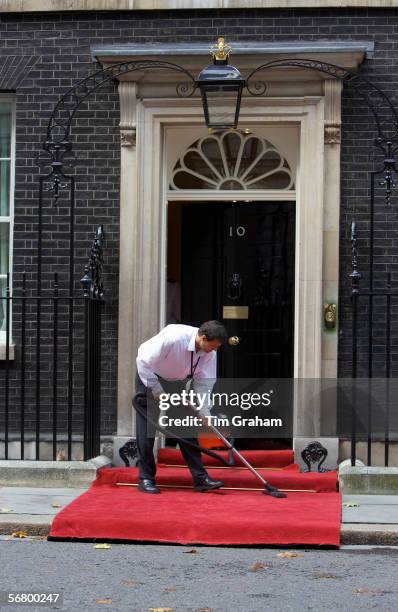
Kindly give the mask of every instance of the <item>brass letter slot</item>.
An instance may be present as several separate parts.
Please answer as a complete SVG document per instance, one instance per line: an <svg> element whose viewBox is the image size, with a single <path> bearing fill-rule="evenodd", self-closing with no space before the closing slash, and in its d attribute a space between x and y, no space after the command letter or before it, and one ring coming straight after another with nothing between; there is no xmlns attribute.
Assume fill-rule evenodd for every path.
<svg viewBox="0 0 398 612"><path fill-rule="evenodd" d="M249 319L249 306L223 306L223 319Z"/></svg>

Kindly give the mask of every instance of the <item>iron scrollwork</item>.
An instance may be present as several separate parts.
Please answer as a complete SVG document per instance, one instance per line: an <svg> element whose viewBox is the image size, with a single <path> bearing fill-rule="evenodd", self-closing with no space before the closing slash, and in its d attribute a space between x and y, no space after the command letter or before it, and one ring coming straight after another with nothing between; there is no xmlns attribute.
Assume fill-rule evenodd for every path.
<svg viewBox="0 0 398 612"><path fill-rule="evenodd" d="M129 439L119 450L119 455L126 467L130 467L130 460L134 463L138 456L138 448L137 443L135 439Z"/></svg>
<svg viewBox="0 0 398 612"><path fill-rule="evenodd" d="M301 452L301 456L303 460L307 467L307 472L312 472L312 464L317 464L317 472L324 472L329 471L321 466L325 461L329 452L327 450L320 442L316 441L311 443Z"/></svg>
<svg viewBox="0 0 398 612"><path fill-rule="evenodd" d="M102 225L97 228L91 249L88 263L84 269L85 274L84 275L80 282L82 283L84 297L102 301L103 297L103 284L101 276L103 261L103 257L102 242L104 238L104 231Z"/></svg>
<svg viewBox="0 0 398 612"><path fill-rule="evenodd" d="M60 190L66 187L62 170L65 155L71 153L70 131L73 118L83 101L104 84L127 73L157 69L165 69L184 75L187 80L175 86L178 97L190 97L195 93L197 86L194 76L182 66L171 62L156 60L142 60L122 62L99 70L78 82L64 94L54 108L47 129L47 134L43 149L48 154L51 168L48 191L52 192L55 198L59 198ZM383 184L386 188L386 196L389 200L394 181L391 174L397 170L395 156L398 137L398 114L393 104L386 94L372 82L349 70L329 63L305 59L296 58L275 60L261 65L252 70L245 79L247 92L253 96L267 95L267 84L254 79L258 73L278 68L299 68L321 72L341 81L357 92L372 112L378 132L375 144L384 154L385 178Z"/></svg>
<svg viewBox="0 0 398 612"><path fill-rule="evenodd" d="M397 175L396 160L395 156L398 150L398 144L394 146L393 142L389 140L384 144L381 139L377 138L375 142L385 154L383 171L384 175L383 179L377 182L381 187L385 187L385 195L386 205L390 207L391 201L392 189L398 186L397 185L394 180L394 174Z"/></svg>
<svg viewBox="0 0 398 612"><path fill-rule="evenodd" d="M358 270L358 261L357 242L356 225L355 221L352 221L351 226L351 238L352 260L352 271L350 275L352 286L352 294L358 294L359 290L359 282L361 278L361 274Z"/></svg>
<svg viewBox="0 0 398 612"><path fill-rule="evenodd" d="M377 128L377 136L374 141L375 146L383 153L383 165L384 179L378 184L386 189L386 203L390 205L392 190L396 186L392 175L397 173L396 156L398 149L398 115L397 110L387 95L373 83L354 72L330 63L306 59L294 58L296 59L282 59L270 61L255 68L246 78L246 85L248 92L252 95L264 95L266 91L266 84L253 80L259 72L280 68L300 68L324 73L331 77L339 80L357 93L371 111Z"/></svg>
<svg viewBox="0 0 398 612"><path fill-rule="evenodd" d="M78 82L62 96L54 108L47 127L46 140L43 144L44 154L47 160L43 160L43 152L38 163L46 162L51 168L50 174L46 177L48 186L45 190L53 194L56 202L60 196L61 190L68 186L68 177L63 172L63 165L71 165L64 163L72 151L72 144L70 140L70 132L73 119L80 105L96 90L104 84L118 77L131 72L155 69L167 69L183 75L187 80L176 85L176 92L179 97L189 97L193 95L197 87L194 77L184 68L172 62L149 60L122 62L99 70Z"/></svg>

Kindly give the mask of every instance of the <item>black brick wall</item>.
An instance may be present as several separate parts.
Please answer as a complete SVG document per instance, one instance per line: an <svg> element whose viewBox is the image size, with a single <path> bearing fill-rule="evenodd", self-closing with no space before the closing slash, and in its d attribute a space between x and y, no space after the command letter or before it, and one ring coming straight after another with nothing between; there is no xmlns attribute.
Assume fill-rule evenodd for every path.
<svg viewBox="0 0 398 612"><path fill-rule="evenodd" d="M0 59L15 54L38 56L38 62L17 89L17 142L14 259L15 284L18 288L21 270L27 270L30 290L34 287L36 263L38 170L35 162L53 105L69 87L94 69L90 56L90 45L106 43L196 41L213 42L218 35L225 35L228 40L278 41L331 39L340 40L374 40L376 44L375 58L366 61L361 70L362 75L370 79L395 98L398 76L398 9L330 9L183 11L95 12L89 13L1 14L0 19ZM79 279L96 223L103 223L106 231L105 258L105 286L108 302L104 312L103 432L115 432L118 263L118 208L119 168L118 99L114 85L110 84L94 95L79 111L71 132L80 161L75 170L76 188L76 279ZM359 237L363 255L360 260L362 267L366 261L369 173L377 164L371 145L374 134L371 114L355 95L346 93L343 102L342 190L341 217L341 295L349 293L348 275L350 270L349 221L354 209L359 225ZM68 208L64 200L54 207L47 198L44 213L44 286L48 287L53 270L59 270L61 286L67 280ZM386 261L391 262L393 273L397 265L397 241L390 232L398 229L398 219L395 214L391 224L385 221L378 244L380 257L378 279L386 270ZM339 356L339 372L341 376L349 375L351 366L349 310L341 300ZM13 366L14 392L18 393L17 368ZM29 367L33 377L34 360L33 356ZM52 422L48 400L48 423ZM382 206L380 216L386 215Z"/></svg>

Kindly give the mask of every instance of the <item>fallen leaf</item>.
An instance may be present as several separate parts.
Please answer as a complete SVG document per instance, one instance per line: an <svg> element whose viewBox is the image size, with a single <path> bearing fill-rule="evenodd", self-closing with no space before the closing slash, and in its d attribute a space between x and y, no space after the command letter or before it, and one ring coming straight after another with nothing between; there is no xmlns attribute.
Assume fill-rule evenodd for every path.
<svg viewBox="0 0 398 612"><path fill-rule="evenodd" d="M52 503L51 506L55 508L59 508L62 507L60 503L56 501Z"/></svg>
<svg viewBox="0 0 398 612"><path fill-rule="evenodd" d="M366 588L357 588L352 590L355 595L367 594L371 596L388 594L392 593L392 591L379 589L379 588L372 589Z"/></svg>
<svg viewBox="0 0 398 612"><path fill-rule="evenodd" d="M258 562L256 562L250 569L250 571L255 572L262 570L267 569L271 566L269 565L264 563Z"/></svg>
<svg viewBox="0 0 398 612"><path fill-rule="evenodd" d="M121 585L126 586L133 586L141 583L137 582L139 581L129 580L122 580L121 583Z"/></svg>
<svg viewBox="0 0 398 612"><path fill-rule="evenodd" d="M300 553L287 551L287 552L278 553L277 556L283 558L291 558L300 557L304 556L304 555Z"/></svg>
<svg viewBox="0 0 398 612"><path fill-rule="evenodd" d="M100 599L96 600L96 603L99 604L106 604L108 605L113 603L113 600L109 598L105 599Z"/></svg>
<svg viewBox="0 0 398 612"><path fill-rule="evenodd" d="M318 574L314 574L314 577L318 579L336 579L339 577L337 576L332 574L326 573L320 573Z"/></svg>
<svg viewBox="0 0 398 612"><path fill-rule="evenodd" d="M345 502L341 505L343 505L343 507L359 507L359 504L354 502Z"/></svg>
<svg viewBox="0 0 398 612"><path fill-rule="evenodd" d="M195 549L191 549L187 551L183 551L184 554L196 554L198 551Z"/></svg>
<svg viewBox="0 0 398 612"><path fill-rule="evenodd" d="M178 590L174 587L168 587L163 589L165 590L163 591L170 592L174 592Z"/></svg>
<svg viewBox="0 0 398 612"><path fill-rule="evenodd" d="M4 507L0 507L0 513L8 513L13 512L13 510L9 508Z"/></svg>
<svg viewBox="0 0 398 612"><path fill-rule="evenodd" d="M96 549L109 549L111 548L111 544L105 543L101 543L99 544L95 544L94 547Z"/></svg>
<svg viewBox="0 0 398 612"><path fill-rule="evenodd" d="M209 608L202 608L195 610L195 612L215 612L215 609Z"/></svg>
<svg viewBox="0 0 398 612"><path fill-rule="evenodd" d="M149 608L149 612L173 612L173 609L171 608L165 608L161 607L163 608Z"/></svg>
<svg viewBox="0 0 398 612"><path fill-rule="evenodd" d="M28 535L25 531L21 530L19 530L17 531L12 533L12 537L17 538L24 538L28 537Z"/></svg>

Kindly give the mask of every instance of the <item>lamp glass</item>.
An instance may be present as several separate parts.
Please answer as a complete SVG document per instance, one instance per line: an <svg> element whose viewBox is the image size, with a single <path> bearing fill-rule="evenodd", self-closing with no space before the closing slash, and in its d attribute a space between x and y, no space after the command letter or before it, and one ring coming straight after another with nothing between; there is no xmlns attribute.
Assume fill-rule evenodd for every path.
<svg viewBox="0 0 398 612"><path fill-rule="evenodd" d="M235 128L238 121L242 91L245 81L242 77L238 69L225 63L216 62L212 65L206 66L198 76L196 82L201 92L204 112L206 123L209 128Z"/></svg>
<svg viewBox="0 0 398 612"><path fill-rule="evenodd" d="M238 116L237 110L238 98L240 98L239 91L237 90L228 91L224 85L219 87L213 86L205 91L207 112L206 122L208 127L216 127L221 128L236 127Z"/></svg>

